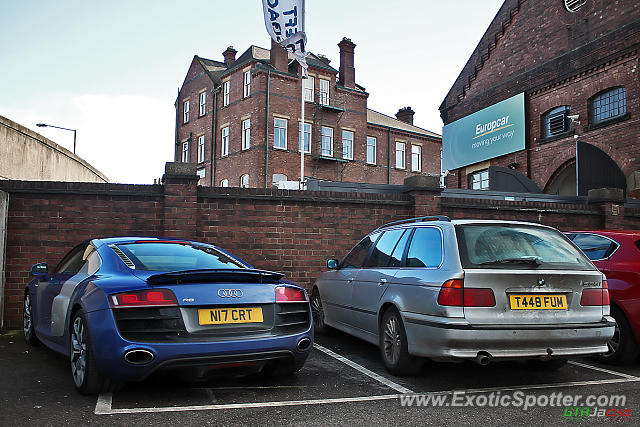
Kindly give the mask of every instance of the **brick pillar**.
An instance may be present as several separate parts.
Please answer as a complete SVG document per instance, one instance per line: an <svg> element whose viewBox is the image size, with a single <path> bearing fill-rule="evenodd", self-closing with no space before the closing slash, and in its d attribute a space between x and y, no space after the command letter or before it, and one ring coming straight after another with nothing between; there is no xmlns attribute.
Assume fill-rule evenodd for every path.
<svg viewBox="0 0 640 427"><path fill-rule="evenodd" d="M164 186L164 237L180 238L196 240L198 235L197 224L197 185L199 178L196 172L196 164L191 163L173 162L167 162L165 168L165 173L162 179Z"/></svg>
<svg viewBox="0 0 640 427"><path fill-rule="evenodd" d="M626 201L624 195L624 190L617 188L602 188L598 189L593 189L588 191L588 203L599 206L602 213L602 229L607 230L617 230L626 228L624 218L624 205Z"/></svg>
<svg viewBox="0 0 640 427"><path fill-rule="evenodd" d="M405 179L404 182L405 191L413 197L414 203L414 211L413 215L416 217L436 215L441 215L441 205L440 207L441 191L439 177L435 176L416 175Z"/></svg>

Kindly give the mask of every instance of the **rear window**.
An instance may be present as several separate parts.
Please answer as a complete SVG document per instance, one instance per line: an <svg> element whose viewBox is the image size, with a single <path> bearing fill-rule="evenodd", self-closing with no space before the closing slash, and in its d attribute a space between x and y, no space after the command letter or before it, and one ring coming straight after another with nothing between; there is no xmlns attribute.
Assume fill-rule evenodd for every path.
<svg viewBox="0 0 640 427"><path fill-rule="evenodd" d="M463 224L456 226L456 231L462 264L464 268L540 269L553 269L592 270L595 269L586 258L559 232L555 230L541 227L513 224Z"/></svg>
<svg viewBox="0 0 640 427"><path fill-rule="evenodd" d="M223 253L213 248L205 246L195 246L185 243L161 243L147 242L143 243L120 244L116 246L134 263L136 269L151 271L176 271L206 269L234 269L245 268L242 264Z"/></svg>

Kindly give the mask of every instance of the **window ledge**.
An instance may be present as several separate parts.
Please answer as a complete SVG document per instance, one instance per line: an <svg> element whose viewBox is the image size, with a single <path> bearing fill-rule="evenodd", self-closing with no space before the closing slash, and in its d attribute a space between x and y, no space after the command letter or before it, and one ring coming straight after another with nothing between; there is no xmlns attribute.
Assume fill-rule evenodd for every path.
<svg viewBox="0 0 640 427"><path fill-rule="evenodd" d="M571 129L571 130L563 132L559 134L548 137L541 138L538 142L539 145L548 143L552 142L569 137L573 136L575 134L575 130Z"/></svg>
<svg viewBox="0 0 640 427"><path fill-rule="evenodd" d="M585 127L585 131L589 131L599 129L607 126L618 123L628 120L631 116L629 112L625 113L625 114L611 118L601 122L591 124Z"/></svg>
<svg viewBox="0 0 640 427"><path fill-rule="evenodd" d="M274 151L275 150L278 150L287 151L287 148L285 147L281 147L273 146Z"/></svg>

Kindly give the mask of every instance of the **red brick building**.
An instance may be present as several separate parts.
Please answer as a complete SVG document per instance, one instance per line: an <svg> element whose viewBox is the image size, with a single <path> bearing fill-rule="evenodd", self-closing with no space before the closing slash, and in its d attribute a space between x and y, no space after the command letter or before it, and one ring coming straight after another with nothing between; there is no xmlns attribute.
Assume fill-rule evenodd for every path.
<svg viewBox="0 0 640 427"><path fill-rule="evenodd" d="M622 188L631 196L637 195L640 188L640 72L638 50L640 46L640 4L635 0L506 0L439 108L445 126L524 91L524 108L526 125L524 149L452 170L446 180L446 187L509 190L492 181L491 169L511 170L530 179L544 193L580 195L593 188L608 187Z"/></svg>
<svg viewBox="0 0 640 427"><path fill-rule="evenodd" d="M272 187L277 181L298 181L300 173L299 131L301 124L301 102L302 90L299 67L279 45L272 43L270 51L253 45L236 59L237 51L230 47L223 53L224 61L216 61L195 56L176 100L175 161L197 163L201 186ZM386 184L402 184L405 178L417 174L440 175L441 136L413 125L413 112L410 107L404 108L393 118L367 108L368 92L355 81L354 54L355 44L345 38L340 43L340 69L334 69L327 58L310 54L307 60L310 78L305 80L305 176L324 180Z"/></svg>

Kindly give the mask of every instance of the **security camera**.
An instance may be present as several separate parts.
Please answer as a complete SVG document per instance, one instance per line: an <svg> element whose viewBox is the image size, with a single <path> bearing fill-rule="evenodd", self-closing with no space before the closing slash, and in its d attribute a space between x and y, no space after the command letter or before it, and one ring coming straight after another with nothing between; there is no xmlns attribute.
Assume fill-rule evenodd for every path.
<svg viewBox="0 0 640 427"><path fill-rule="evenodd" d="M445 171L441 173L441 175L443 178L449 175L450 173L450 171L449 170L445 170Z"/></svg>
<svg viewBox="0 0 640 427"><path fill-rule="evenodd" d="M567 118L573 121L578 119L579 117L578 113L573 115L568 115Z"/></svg>

